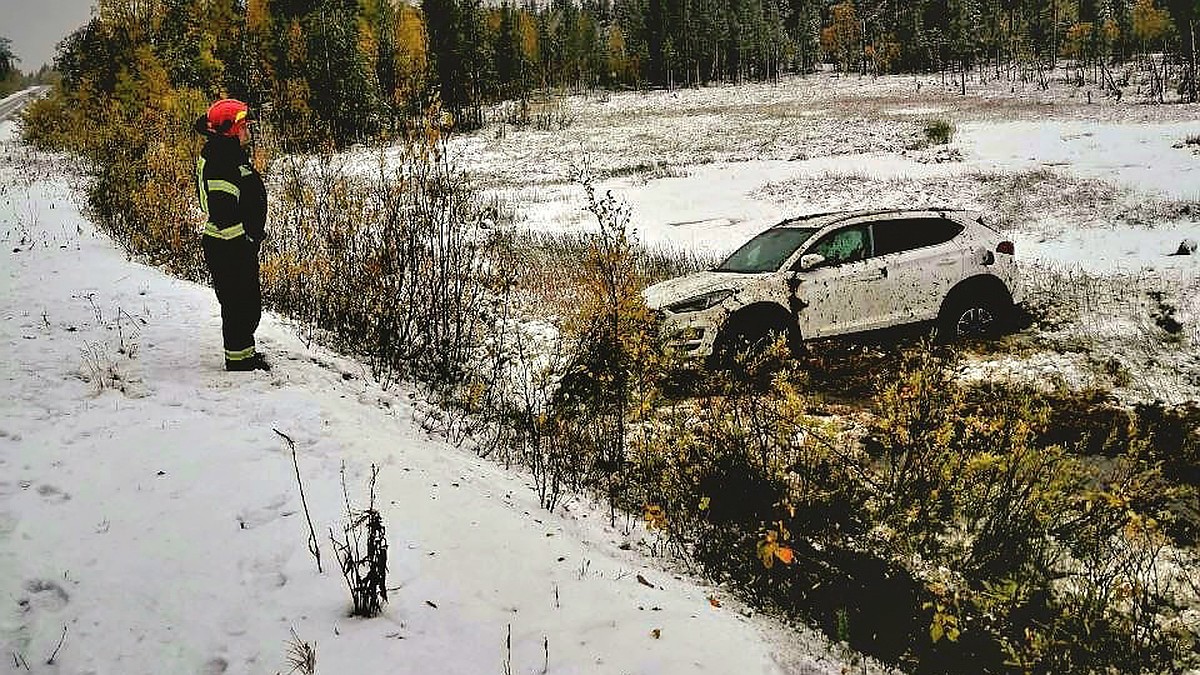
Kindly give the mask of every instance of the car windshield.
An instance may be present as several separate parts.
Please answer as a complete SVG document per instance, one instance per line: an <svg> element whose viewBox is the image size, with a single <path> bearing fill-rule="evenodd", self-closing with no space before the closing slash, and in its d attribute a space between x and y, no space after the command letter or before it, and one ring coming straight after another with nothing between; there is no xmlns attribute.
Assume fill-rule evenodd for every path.
<svg viewBox="0 0 1200 675"><path fill-rule="evenodd" d="M715 271L724 272L751 273L771 272L778 271L784 262L806 241L816 232L816 228L777 227L762 232L742 246L727 258Z"/></svg>

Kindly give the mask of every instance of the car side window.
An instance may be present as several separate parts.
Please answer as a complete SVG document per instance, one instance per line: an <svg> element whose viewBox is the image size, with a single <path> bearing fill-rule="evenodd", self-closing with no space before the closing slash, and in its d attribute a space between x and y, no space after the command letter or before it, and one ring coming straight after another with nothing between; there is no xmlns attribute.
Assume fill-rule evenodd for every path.
<svg viewBox="0 0 1200 675"><path fill-rule="evenodd" d="M950 241L962 231L962 226L951 220L944 218L909 218L902 219L878 221L873 224L875 255L883 255L941 244Z"/></svg>
<svg viewBox="0 0 1200 675"><path fill-rule="evenodd" d="M870 255L870 242L866 225L858 225L840 229L830 233L821 238L807 253L815 253L824 256L826 261L823 266L835 265L867 259Z"/></svg>

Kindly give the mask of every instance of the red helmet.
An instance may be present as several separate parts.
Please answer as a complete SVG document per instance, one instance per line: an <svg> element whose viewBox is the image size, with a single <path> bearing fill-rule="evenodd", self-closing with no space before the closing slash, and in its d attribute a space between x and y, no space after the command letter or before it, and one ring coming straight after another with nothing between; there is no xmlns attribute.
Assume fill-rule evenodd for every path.
<svg viewBox="0 0 1200 675"><path fill-rule="evenodd" d="M217 101L210 106L207 112L208 127L213 133L232 137L236 137L248 122L248 107L245 103L235 99L223 99Z"/></svg>

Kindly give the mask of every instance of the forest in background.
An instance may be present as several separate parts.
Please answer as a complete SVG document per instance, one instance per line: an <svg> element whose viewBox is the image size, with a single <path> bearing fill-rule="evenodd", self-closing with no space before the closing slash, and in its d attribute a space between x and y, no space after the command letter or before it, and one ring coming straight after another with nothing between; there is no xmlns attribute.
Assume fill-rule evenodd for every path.
<svg viewBox="0 0 1200 675"><path fill-rule="evenodd" d="M21 59L12 49L10 40L6 37L0 35L0 98L7 96L12 93L37 84L47 84L56 81L56 75L48 64L44 64L36 71L26 73L21 71L17 66Z"/></svg>
<svg viewBox="0 0 1200 675"><path fill-rule="evenodd" d="M424 0L419 4L377 0L99 0L93 19L61 42L54 65L76 106L94 111L112 99L125 108L146 91L188 90L207 100L223 95L243 99L300 150L331 142L338 146L398 132L436 105L459 130L481 126L483 106L501 100L526 100L542 90L695 86L718 82L762 81L823 68L863 75L909 72L952 73L965 90L968 81L1000 78L1045 84L1049 72L1065 58L1077 69L1077 79L1119 96L1117 64L1134 64L1150 73L1151 99L1195 102L1195 25L1200 3L1193 0L759 0L554 0L548 3L484 3L479 0Z"/></svg>

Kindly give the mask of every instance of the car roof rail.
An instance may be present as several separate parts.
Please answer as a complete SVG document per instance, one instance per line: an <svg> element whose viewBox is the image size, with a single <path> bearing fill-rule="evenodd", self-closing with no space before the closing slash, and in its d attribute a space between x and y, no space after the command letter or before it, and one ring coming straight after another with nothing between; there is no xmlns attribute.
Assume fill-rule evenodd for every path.
<svg viewBox="0 0 1200 675"><path fill-rule="evenodd" d="M982 216L973 210L960 207L938 206L927 206L923 207L910 207L886 209L872 209L837 211L821 212L802 215L786 219L778 223L773 227L783 227L822 218L830 218L821 226L828 226L837 224L853 218L892 214L908 214L921 212L938 214L945 219L949 213L964 214L973 218L978 218Z"/></svg>

